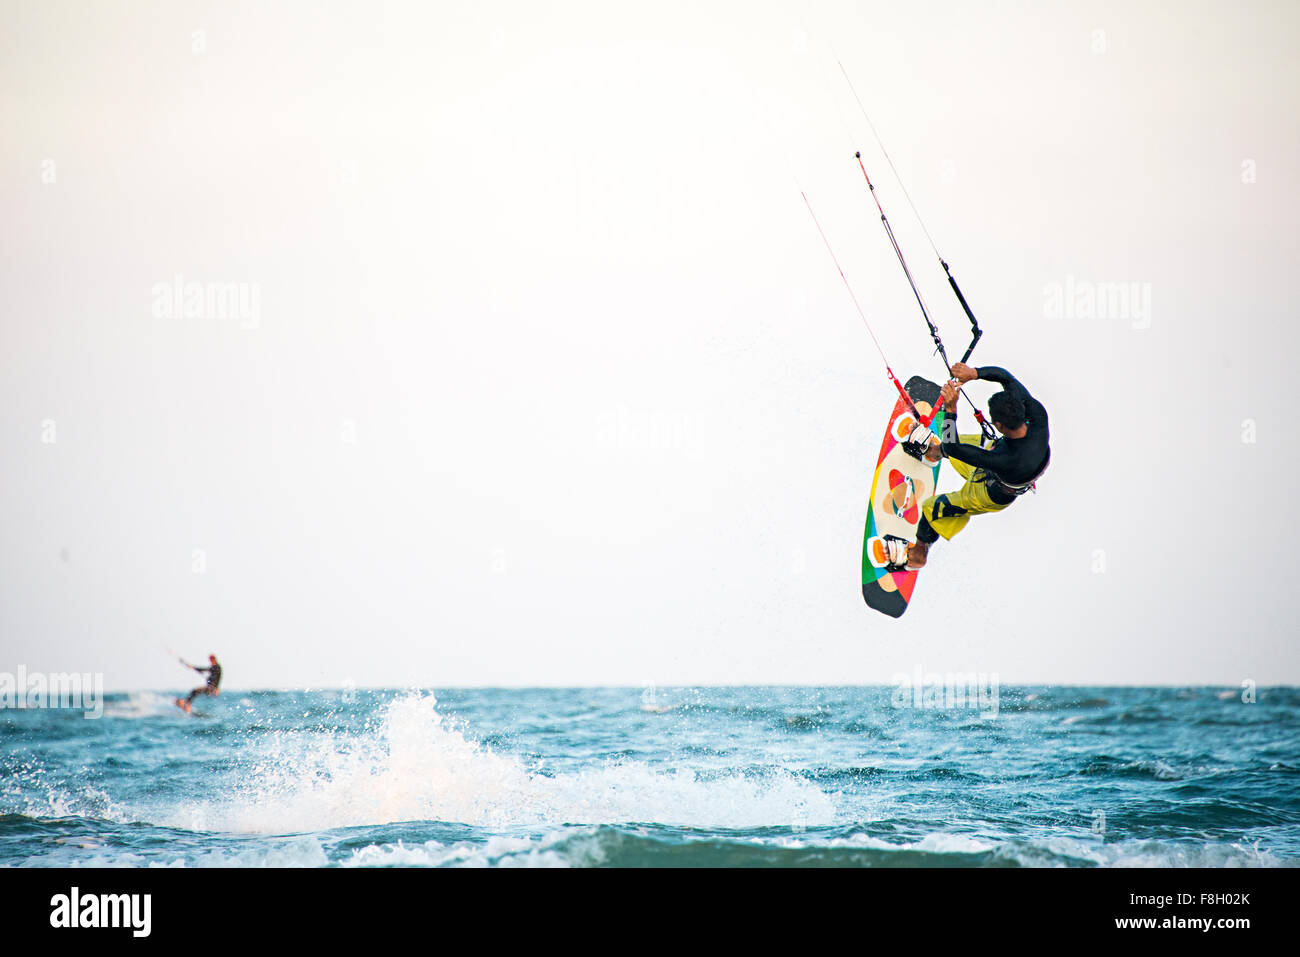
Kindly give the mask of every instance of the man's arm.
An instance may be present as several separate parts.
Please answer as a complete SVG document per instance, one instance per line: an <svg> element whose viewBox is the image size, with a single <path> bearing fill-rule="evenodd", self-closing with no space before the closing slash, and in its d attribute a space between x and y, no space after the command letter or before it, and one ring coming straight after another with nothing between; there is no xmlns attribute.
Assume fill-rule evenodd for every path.
<svg viewBox="0 0 1300 957"><path fill-rule="evenodd" d="M1027 400L1032 398L1022 384L1013 375L1003 368L995 366L987 366L976 368L960 363L955 363L952 368L953 376L962 384L976 379L993 382L1002 385L1005 390L1023 400Z"/></svg>
<svg viewBox="0 0 1300 957"><path fill-rule="evenodd" d="M977 379L989 381L1002 385L1005 391L1019 398L1027 405L1034 399L1019 381L1013 375L1003 368L994 366L987 366L976 369Z"/></svg>
<svg viewBox="0 0 1300 957"><path fill-rule="evenodd" d="M1026 421L1032 426L1037 427L1046 421L1046 413L1043 407L1011 373L1001 367L989 366L975 369L978 379L994 382L1003 386L1004 390L1021 399L1026 411Z"/></svg>
<svg viewBox="0 0 1300 957"><path fill-rule="evenodd" d="M960 442L956 422L959 385L979 377L977 370L958 362L952 369L954 377L943 387L941 394L947 416L944 427L944 434L954 436L954 441L942 441L942 450L944 455L979 468L990 468L999 463L999 457L994 453L979 446Z"/></svg>
<svg viewBox="0 0 1300 957"><path fill-rule="evenodd" d="M993 469L1000 464L1005 465L1005 459L995 452L981 448L976 445L962 442L958 439L957 441L941 443L944 455L978 468Z"/></svg>

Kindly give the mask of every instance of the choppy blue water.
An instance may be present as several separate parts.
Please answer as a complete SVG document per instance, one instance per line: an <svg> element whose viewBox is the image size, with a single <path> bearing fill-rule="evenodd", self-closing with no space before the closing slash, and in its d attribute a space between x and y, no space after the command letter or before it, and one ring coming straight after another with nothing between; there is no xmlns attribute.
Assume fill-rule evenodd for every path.
<svg viewBox="0 0 1300 957"><path fill-rule="evenodd" d="M492 865L1247 866L1300 865L1300 690L1262 689L1255 703L1242 703L1239 690L1123 688L1002 688L996 718L962 707L896 707L894 688L458 690L431 692L229 692L198 705L204 717L186 718L160 693L109 696L101 720L57 710L0 710L0 864L12 866L459 866Z"/></svg>

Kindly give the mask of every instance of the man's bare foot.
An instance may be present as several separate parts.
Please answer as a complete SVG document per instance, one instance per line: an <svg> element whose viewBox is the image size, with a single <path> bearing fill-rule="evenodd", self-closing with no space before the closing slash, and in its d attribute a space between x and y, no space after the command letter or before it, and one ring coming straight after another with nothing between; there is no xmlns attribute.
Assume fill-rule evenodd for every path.
<svg viewBox="0 0 1300 957"><path fill-rule="evenodd" d="M911 570L916 570L925 566L927 560L929 544L921 542L917 542L909 545L907 556L907 567Z"/></svg>

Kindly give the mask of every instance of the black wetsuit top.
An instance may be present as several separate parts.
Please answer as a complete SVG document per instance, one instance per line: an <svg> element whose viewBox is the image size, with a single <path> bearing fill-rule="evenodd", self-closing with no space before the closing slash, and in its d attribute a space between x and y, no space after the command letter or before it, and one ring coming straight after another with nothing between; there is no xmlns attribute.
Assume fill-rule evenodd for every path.
<svg viewBox="0 0 1300 957"><path fill-rule="evenodd" d="M1045 407L1030 395L1020 382L1006 370L999 367L988 366L977 369L979 379L1001 384L1008 393L1021 399L1025 407L1027 430L1024 437L1017 439L1002 436L987 450L974 445L957 442L944 442L941 449L949 457L982 469L995 479L986 485L991 498L1000 504L1008 504L1016 498L1018 492L1001 485L1022 486L1032 482L1046 468L1050 455L1048 417Z"/></svg>
<svg viewBox="0 0 1300 957"><path fill-rule="evenodd" d="M218 688L221 680L222 670L220 664L213 664L206 667L196 667L193 669L200 673L207 672L206 687L210 689L214 689Z"/></svg>

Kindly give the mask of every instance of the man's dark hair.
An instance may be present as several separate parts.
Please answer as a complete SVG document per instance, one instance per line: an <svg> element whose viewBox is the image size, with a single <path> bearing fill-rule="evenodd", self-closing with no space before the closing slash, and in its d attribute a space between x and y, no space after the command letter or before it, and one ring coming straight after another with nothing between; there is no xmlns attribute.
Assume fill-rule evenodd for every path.
<svg viewBox="0 0 1300 957"><path fill-rule="evenodd" d="M1017 429L1026 422L1026 413L1023 401L1018 397L1003 391L992 396L989 401L990 420L1009 429Z"/></svg>

